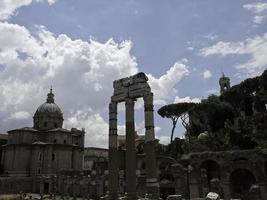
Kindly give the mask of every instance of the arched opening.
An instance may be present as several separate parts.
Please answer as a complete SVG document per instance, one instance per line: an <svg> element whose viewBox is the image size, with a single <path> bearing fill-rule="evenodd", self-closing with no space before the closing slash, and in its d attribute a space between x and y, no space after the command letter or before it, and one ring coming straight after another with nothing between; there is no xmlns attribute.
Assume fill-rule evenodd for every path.
<svg viewBox="0 0 267 200"><path fill-rule="evenodd" d="M143 161L140 168L141 170L145 170L146 168L146 163Z"/></svg>
<svg viewBox="0 0 267 200"><path fill-rule="evenodd" d="M56 160L55 159L55 154L53 152L52 157L52 161Z"/></svg>
<svg viewBox="0 0 267 200"><path fill-rule="evenodd" d="M43 160L42 159L42 155L43 154L39 153L39 161Z"/></svg>
<svg viewBox="0 0 267 200"><path fill-rule="evenodd" d="M220 172L221 174L220 166L216 161L212 160L205 160L200 166L200 174L201 178L202 192L204 196L210 191L215 189L213 187L212 189L211 181L217 179L215 180L220 180L221 176ZM220 190L218 187L216 190Z"/></svg>
<svg viewBox="0 0 267 200"><path fill-rule="evenodd" d="M171 165L172 163L167 160L162 160L158 165L159 174L160 196L161 198L166 199L168 195L172 195L175 194L175 189L174 178L171 171Z"/></svg>
<svg viewBox="0 0 267 200"><path fill-rule="evenodd" d="M252 185L256 183L256 179L255 177L249 170L245 169L238 169L234 171L233 171L230 176L230 181L231 197L234 198L246 199L248 196L249 190Z"/></svg>
<svg viewBox="0 0 267 200"><path fill-rule="evenodd" d="M224 84L224 85L223 89L226 90L228 89L227 84Z"/></svg>

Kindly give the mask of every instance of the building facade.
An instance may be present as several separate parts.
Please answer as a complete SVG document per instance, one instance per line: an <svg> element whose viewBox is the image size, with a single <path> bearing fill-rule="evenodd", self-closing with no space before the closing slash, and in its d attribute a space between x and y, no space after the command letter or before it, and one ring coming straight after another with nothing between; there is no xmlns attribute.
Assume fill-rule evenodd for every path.
<svg viewBox="0 0 267 200"><path fill-rule="evenodd" d="M13 184L17 177L19 177L23 183L23 177L27 178L27 187L26 191L38 192L42 190L46 192L50 191L51 187L48 181L51 176L55 176L63 170L83 170L84 137L85 131L74 128L70 130L62 128L63 124L63 114L60 108L54 101L54 95L51 89L47 96L46 102L39 106L34 115L33 120L33 127L26 127L8 131L8 143L2 146L1 166L3 167L5 179L1 178L7 184ZM46 179L47 181L42 180L43 184L43 188L40 188L40 179ZM10 192L7 187L4 192ZM1 180L0 181L0 189L1 187ZM15 191L17 189L13 187Z"/></svg>

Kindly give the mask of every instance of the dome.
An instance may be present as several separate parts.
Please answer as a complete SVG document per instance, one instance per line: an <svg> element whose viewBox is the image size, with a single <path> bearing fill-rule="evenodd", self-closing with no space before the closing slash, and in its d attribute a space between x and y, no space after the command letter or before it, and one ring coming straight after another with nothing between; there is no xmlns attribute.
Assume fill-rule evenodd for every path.
<svg viewBox="0 0 267 200"><path fill-rule="evenodd" d="M52 89L50 89L50 93L48 93L46 102L40 105L36 111L33 118L34 118L34 128L38 129L39 130L48 130L56 128L62 128L63 122L63 114L61 110L58 105L54 102L54 95L52 91Z"/></svg>
<svg viewBox="0 0 267 200"><path fill-rule="evenodd" d="M207 140L209 136L208 131L204 131L204 132L199 134L198 136L198 140L203 141L203 140Z"/></svg>
<svg viewBox="0 0 267 200"><path fill-rule="evenodd" d="M42 113L46 112L51 113L62 113L62 112L58 105L54 103L50 103L44 102L46 103L41 104L38 108L36 112L37 113Z"/></svg>

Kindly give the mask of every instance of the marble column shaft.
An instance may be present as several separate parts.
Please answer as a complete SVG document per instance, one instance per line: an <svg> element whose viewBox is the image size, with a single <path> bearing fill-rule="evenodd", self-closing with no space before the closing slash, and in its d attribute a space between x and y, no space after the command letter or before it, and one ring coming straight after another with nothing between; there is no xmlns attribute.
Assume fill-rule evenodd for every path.
<svg viewBox="0 0 267 200"><path fill-rule="evenodd" d="M119 181L118 159L117 138L117 103L112 101L109 105L109 165L108 163L109 170L108 181L109 199L113 200L117 200L118 199Z"/></svg>
<svg viewBox="0 0 267 200"><path fill-rule="evenodd" d="M158 199L159 197L159 187L157 171L157 166L155 150L155 140L154 125L153 104L153 93L144 94L145 119L145 143L146 163L146 178L147 194L148 192L150 198L153 199Z"/></svg>
<svg viewBox="0 0 267 200"><path fill-rule="evenodd" d="M125 102L126 110L126 187L127 199L137 199L136 186L136 162L135 141L135 132L134 111L134 99L128 98L127 98Z"/></svg>

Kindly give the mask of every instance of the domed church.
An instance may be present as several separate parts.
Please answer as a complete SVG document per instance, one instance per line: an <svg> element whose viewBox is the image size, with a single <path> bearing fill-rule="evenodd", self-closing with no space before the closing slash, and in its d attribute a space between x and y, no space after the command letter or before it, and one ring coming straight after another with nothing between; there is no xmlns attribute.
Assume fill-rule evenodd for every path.
<svg viewBox="0 0 267 200"><path fill-rule="evenodd" d="M56 175L62 170L83 170L84 133L85 134L84 130L79 130L75 128L69 130L62 128L63 124L63 114L61 110L54 100L54 95L51 89L47 96L46 102L40 105L33 116L33 127L26 127L8 131L8 143L2 147L3 149L1 164L4 169L4 174L10 177L31 177ZM29 181L29 188L32 184Z"/></svg>

